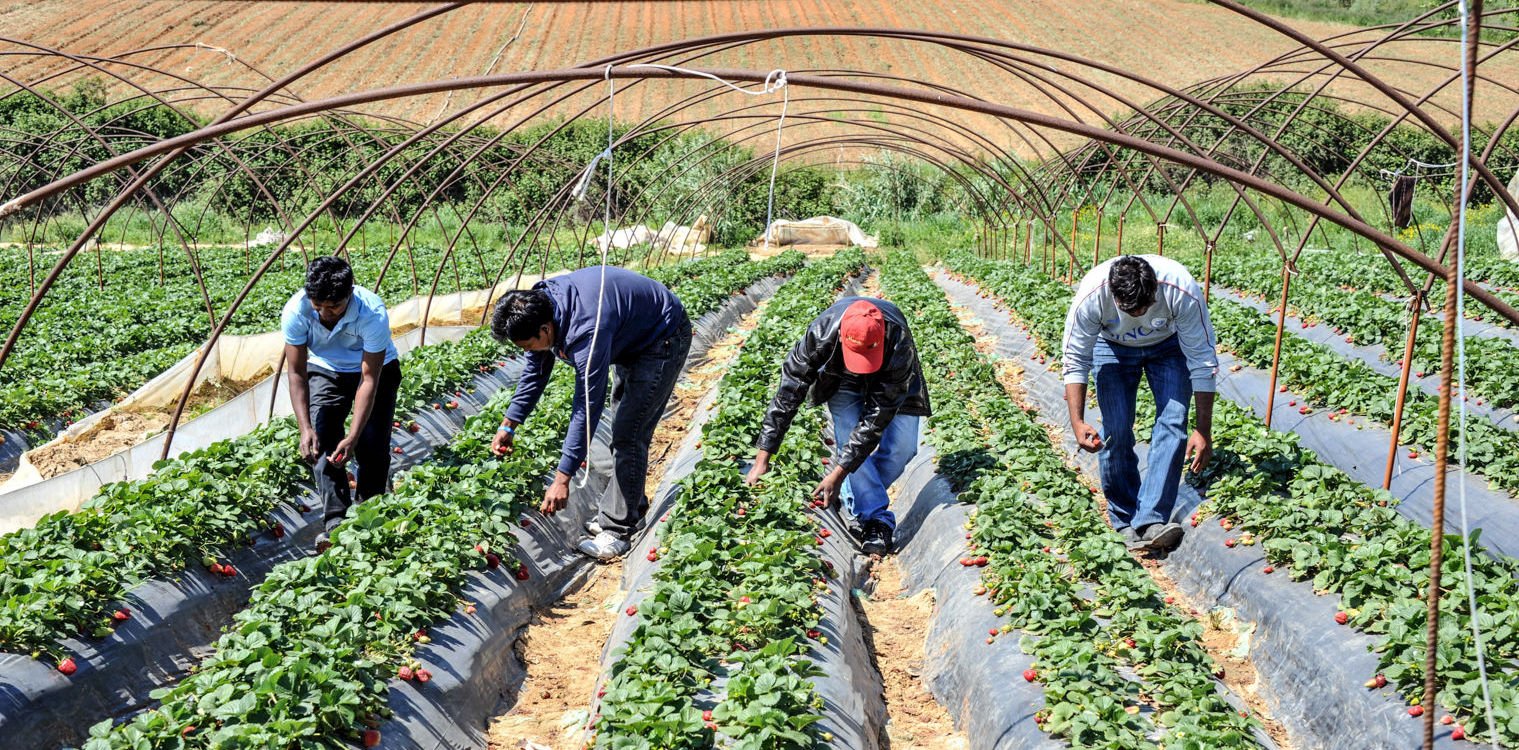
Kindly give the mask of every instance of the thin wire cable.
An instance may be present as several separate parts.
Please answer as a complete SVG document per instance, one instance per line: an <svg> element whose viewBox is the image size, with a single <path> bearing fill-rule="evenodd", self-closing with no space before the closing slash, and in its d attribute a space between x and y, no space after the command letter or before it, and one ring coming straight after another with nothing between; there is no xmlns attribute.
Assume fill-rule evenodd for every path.
<svg viewBox="0 0 1519 750"><path fill-rule="evenodd" d="M773 232L773 213L775 193L775 184L781 150L783 126L789 105L789 89L785 85L785 73L781 70L778 84L783 94L783 102L780 116L778 120L774 153L770 177L763 247L765 251L769 250L771 236Z"/></svg>
<svg viewBox="0 0 1519 750"><path fill-rule="evenodd" d="M1462 152L1460 156L1461 190L1456 219L1458 223L1456 263L1456 310L1455 317L1457 353L1457 368L1456 391L1451 397L1458 397L1460 465L1468 467L1468 412L1466 404L1466 358L1464 320L1464 284L1467 205L1470 197L1471 121L1471 81L1473 61L1467 53L1469 41L1469 0L1459 2L1462 33L1461 55L1462 103ZM1458 491L1463 560L1470 616L1486 718L1493 750L1498 750L1497 733L1479 621L1480 613L1475 592L1468 521L1466 471L1461 471L1458 481Z"/></svg>
<svg viewBox="0 0 1519 750"><path fill-rule="evenodd" d="M597 162L604 158L607 166L607 183L605 189L604 218L604 230L607 234L607 241L600 243L600 259L597 301L590 348L585 369L582 374L585 415L585 468L581 473L581 479L576 488L584 488L589 481L590 471L590 456L594 427L589 419L592 364L597 352L597 343L602 322L606 273L609 249L613 238L610 219L612 203L613 169L613 146L615 134L615 81L611 76L612 65L608 64L604 72L604 78L608 84L608 132L606 149L593 160L587 171L587 175L593 173Z"/></svg>

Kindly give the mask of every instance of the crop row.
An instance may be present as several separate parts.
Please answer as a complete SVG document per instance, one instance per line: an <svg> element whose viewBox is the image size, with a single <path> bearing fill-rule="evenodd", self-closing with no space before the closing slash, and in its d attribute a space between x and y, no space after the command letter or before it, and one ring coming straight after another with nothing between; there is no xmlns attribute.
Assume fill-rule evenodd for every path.
<svg viewBox="0 0 1519 750"><path fill-rule="evenodd" d="M398 477L395 491L360 504L332 533L333 546L325 553L280 565L255 589L249 603L198 669L179 684L151 694L161 704L116 727L110 719L93 727L86 750L195 746L282 747L338 747L357 739L384 715L389 680L406 670L417 673L409 657L428 627L467 606L456 594L470 571L508 567L520 577L528 570L516 561L502 562L499 553L514 546L518 514L535 498L567 422L571 377L563 371L555 379L536 419L519 430L516 451L500 459L488 449L513 389L499 391L432 460Z"/></svg>
<svg viewBox="0 0 1519 750"><path fill-rule="evenodd" d="M1043 684L1046 706L1036 717L1045 730L1078 746L1129 747L1254 747L1255 720L1243 716L1218 690L1215 665L1201 644L1202 626L1174 608L1104 520L1092 493L1052 446L1043 427L1001 388L991 365L975 350L971 337L963 331L940 290L908 255L893 255L882 268L882 287L912 318L936 408L929 438L941 455L941 470L958 486L961 500L974 503L966 561L987 560L981 590L1007 621L1000 632L1021 631L1037 664L1023 677Z"/></svg>
<svg viewBox="0 0 1519 750"><path fill-rule="evenodd" d="M1429 582L1431 531L1395 513L1392 496L1359 483L1300 446L1296 436L1267 430L1252 414L1228 401L1215 404L1215 459L1202 476L1191 478L1207 495L1205 506L1192 518L1195 524L1215 514L1221 523L1240 532L1229 542L1260 546L1272 568L1298 580L1311 580L1315 591L1340 595L1344 624L1375 636L1383 677L1412 703L1422 702L1426 607L1424 599ZM1441 701L1474 740L1494 732L1503 745L1519 741L1519 684L1512 679L1512 666L1519 658L1519 597L1514 592L1515 562L1492 557L1473 544L1470 550L1483 642L1494 679L1491 685L1496 727L1489 727L1483 714L1471 617L1464 595L1469 584L1462 565L1464 537L1446 534L1441 580L1449 595L1442 597L1440 645L1436 663ZM956 270L974 278L1028 322L1062 318L1069 301L1069 288L1030 269L957 255L949 261ZM1042 335L1039 342L1047 357L1058 353ZM1021 296L1029 288L1043 288L1041 296Z"/></svg>
<svg viewBox="0 0 1519 750"><path fill-rule="evenodd" d="M702 430L702 459L686 478L650 558L659 562L650 594L624 614L640 618L605 687L597 726L597 747L707 748L717 744L740 748L811 748L818 739L809 728L818 720L821 701L809 680L818 673L806 654L820 618L817 595L831 573L814 552L822 531L807 511L812 504L807 492L820 476L829 450L819 437L822 419L814 408L800 413L760 487L746 487L740 465L750 453L777 375L775 365L802 334L824 300L832 298L844 280L864 265L860 251L847 251L811 265L778 290L718 386L715 413ZM718 694L699 701L705 690Z"/></svg>
<svg viewBox="0 0 1519 750"><path fill-rule="evenodd" d="M1289 306L1310 325L1326 324L1345 336L1348 343L1383 346L1391 356L1401 356L1408 328L1406 305L1368 291L1344 288L1299 276L1291 285ZM1468 337L1466 344L1468 352L1467 383L1472 398L1484 398L1505 409L1519 406L1519 349L1506 339L1487 337ZM1280 262L1257 254L1219 252L1214 257L1213 282L1275 302L1281 288ZM1412 356L1412 369L1424 372L1440 372L1442 323L1437 317L1427 315L1420 325Z"/></svg>

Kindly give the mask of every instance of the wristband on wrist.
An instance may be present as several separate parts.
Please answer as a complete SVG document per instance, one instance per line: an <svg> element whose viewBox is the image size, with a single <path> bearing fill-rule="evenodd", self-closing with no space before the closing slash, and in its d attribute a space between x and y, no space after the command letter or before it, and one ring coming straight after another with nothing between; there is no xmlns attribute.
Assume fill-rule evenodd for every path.
<svg viewBox="0 0 1519 750"><path fill-rule="evenodd" d="M497 432L505 432L508 434L515 434L515 429L507 424L503 424L497 427Z"/></svg>

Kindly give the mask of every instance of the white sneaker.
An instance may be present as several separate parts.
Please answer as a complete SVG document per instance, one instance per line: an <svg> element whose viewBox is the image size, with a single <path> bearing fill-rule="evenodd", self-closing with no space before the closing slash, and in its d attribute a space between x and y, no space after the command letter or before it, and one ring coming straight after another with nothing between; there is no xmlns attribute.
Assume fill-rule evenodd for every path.
<svg viewBox="0 0 1519 750"><path fill-rule="evenodd" d="M604 561L612 560L622 556L628 552L630 546L628 542L608 532L603 531L595 536L580 542L578 546L579 550L588 556Z"/></svg>

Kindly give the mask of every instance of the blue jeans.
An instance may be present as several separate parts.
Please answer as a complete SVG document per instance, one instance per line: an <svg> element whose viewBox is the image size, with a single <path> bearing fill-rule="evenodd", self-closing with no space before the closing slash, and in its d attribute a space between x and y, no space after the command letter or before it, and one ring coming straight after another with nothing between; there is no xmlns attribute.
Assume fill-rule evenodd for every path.
<svg viewBox="0 0 1519 750"><path fill-rule="evenodd" d="M889 508L888 488L901 476L907 463L917 454L919 423L918 416L898 414L885 429L878 447L854 472L847 476L840 493L841 500L848 514L861 522L880 521L895 530L896 518ZM828 401L828 409L832 418L836 450L842 450L859 421L864 399L861 393L841 390Z"/></svg>
<svg viewBox="0 0 1519 750"><path fill-rule="evenodd" d="M1149 524L1169 522L1175 505L1188 436L1188 415L1192 393L1188 364L1175 336L1152 346L1130 347L1098 339L1093 351L1093 372L1102 419L1103 446L1099 452L1102 485L1114 529L1129 527L1140 529ZM1135 449L1134 427L1137 395L1141 374L1147 379L1156 404L1157 414L1150 443L1146 475L1141 483Z"/></svg>

